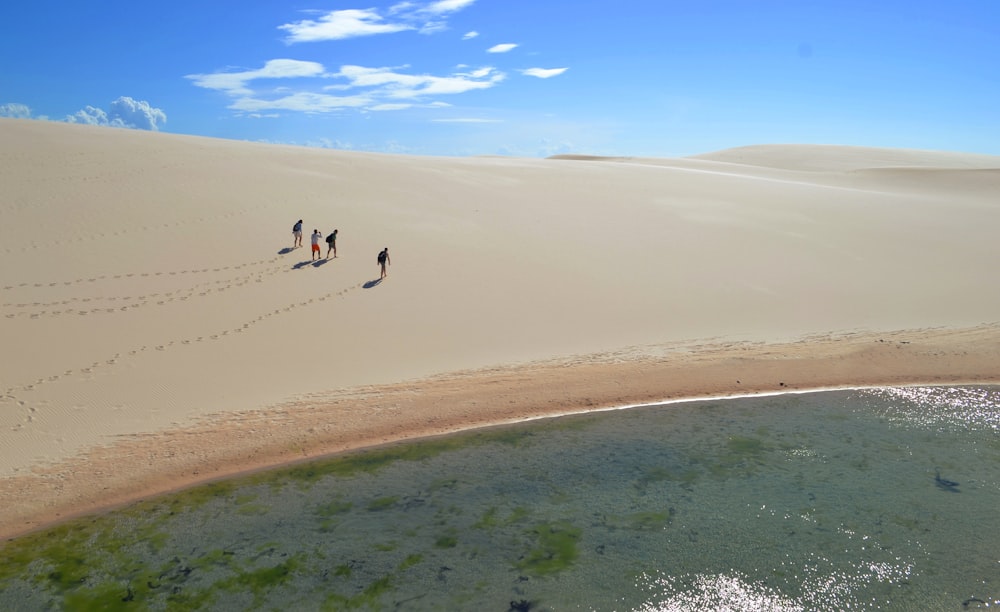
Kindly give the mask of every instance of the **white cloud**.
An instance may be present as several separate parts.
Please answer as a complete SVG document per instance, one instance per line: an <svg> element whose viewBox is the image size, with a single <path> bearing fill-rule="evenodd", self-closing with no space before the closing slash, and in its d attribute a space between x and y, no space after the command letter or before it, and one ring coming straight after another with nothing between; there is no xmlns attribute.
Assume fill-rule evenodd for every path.
<svg viewBox="0 0 1000 612"><path fill-rule="evenodd" d="M545 79L560 75L567 71L569 69L564 67L565 68L542 69L544 68L530 68L521 70L521 73L528 76L532 76Z"/></svg>
<svg viewBox="0 0 1000 612"><path fill-rule="evenodd" d="M505 53L511 51L519 45L512 43L504 43L495 45L487 50L488 53Z"/></svg>
<svg viewBox="0 0 1000 612"><path fill-rule="evenodd" d="M379 104L370 107L366 110L377 111L385 111L402 110L410 108L414 105L406 103L397 103L393 104L389 103Z"/></svg>
<svg viewBox="0 0 1000 612"><path fill-rule="evenodd" d="M157 131L160 123L165 123L167 119L165 113L160 109L151 107L147 101L139 101L129 97L120 97L111 103L110 115L113 121L120 122L126 127L148 130Z"/></svg>
<svg viewBox="0 0 1000 612"><path fill-rule="evenodd" d="M426 7L427 11L432 13L439 14L455 12L463 9L473 4L476 0L437 0Z"/></svg>
<svg viewBox="0 0 1000 612"><path fill-rule="evenodd" d="M15 118L21 118L25 119L32 118L31 108L24 104L16 103L9 103L7 104L0 105L0 117Z"/></svg>
<svg viewBox="0 0 1000 612"><path fill-rule="evenodd" d="M442 119L433 119L432 122L443 123L501 123L503 120L495 119L469 118L446 118Z"/></svg>
<svg viewBox="0 0 1000 612"><path fill-rule="evenodd" d="M434 95L457 94L473 90L490 88L504 79L504 75L491 68L484 72L480 71L470 75L458 74L444 77L427 75L412 75L399 73L389 68L369 68L358 66L343 66L337 76L349 79L351 87L372 87L379 88L378 95L393 99L408 99Z"/></svg>
<svg viewBox="0 0 1000 612"><path fill-rule="evenodd" d="M287 31L289 35L286 39L287 43L312 42L330 40L337 40L356 37L390 33L413 29L410 25L399 23L385 23L382 17L373 9L350 9L329 12L316 20L305 20L279 26L278 29Z"/></svg>
<svg viewBox="0 0 1000 612"><path fill-rule="evenodd" d="M393 68L383 67L375 68L353 65L343 65L337 73L329 73L320 63L284 59L268 61L261 69L186 76L197 86L222 92L233 98L229 108L251 116L260 116L267 111L290 111L312 113L325 113L344 109L399 110L411 107L411 102L417 102L429 97L456 94L493 87L504 79L505 75L491 67L480 68L466 73L459 72L444 76L421 74L408 74L401 71L407 67ZM293 78L302 80L292 86L262 88L254 87L257 80ZM81 113L80 120L101 121L100 117ZM424 104L435 104L435 100Z"/></svg>
<svg viewBox="0 0 1000 612"><path fill-rule="evenodd" d="M312 92L299 92L290 95L272 99L268 99L245 96L238 99L229 106L231 109L249 113L259 113L263 111L293 111L309 113L324 113L349 108L362 108L372 103L372 98L364 95L348 96L335 96Z"/></svg>
<svg viewBox="0 0 1000 612"><path fill-rule="evenodd" d="M462 39L465 40L469 40L475 38L479 36L479 33L476 31L470 31L463 35Z"/></svg>
<svg viewBox="0 0 1000 612"><path fill-rule="evenodd" d="M267 78L272 79L314 77L322 76L325 70L322 64L311 62L287 59L277 59L268 61L261 69L238 72L225 72L209 74L198 74L184 76L193 82L196 86L225 92L231 95L249 95L253 93L246 84L250 81Z"/></svg>
<svg viewBox="0 0 1000 612"><path fill-rule="evenodd" d="M167 122L166 114L160 109L151 107L148 102L135 100L131 97L123 96L112 102L109 112L89 105L73 114L66 117L65 121L71 123L80 123L93 125L130 128L154 131L158 131L159 124Z"/></svg>
<svg viewBox="0 0 1000 612"><path fill-rule="evenodd" d="M108 110L88 105L82 109L64 118L63 122L154 131L158 131L160 125L168 121L165 112L158 108L153 107L146 101L136 100L126 95L113 100ZM18 103L0 104L0 117L6 117L43 120L48 120L46 116L34 116L30 108L26 105Z"/></svg>
<svg viewBox="0 0 1000 612"><path fill-rule="evenodd" d="M484 78L493 72L492 68L487 67L476 70L471 73L471 76L475 78Z"/></svg>
<svg viewBox="0 0 1000 612"><path fill-rule="evenodd" d="M422 3L405 1L389 7L384 16L375 8L335 10L327 12L316 19L309 19L281 25L278 29L286 31L288 35L285 40L288 44L337 40L341 40L350 38L415 30L423 34L429 34L447 29L447 17L451 14L472 5L476 0L437 0L429 3Z"/></svg>

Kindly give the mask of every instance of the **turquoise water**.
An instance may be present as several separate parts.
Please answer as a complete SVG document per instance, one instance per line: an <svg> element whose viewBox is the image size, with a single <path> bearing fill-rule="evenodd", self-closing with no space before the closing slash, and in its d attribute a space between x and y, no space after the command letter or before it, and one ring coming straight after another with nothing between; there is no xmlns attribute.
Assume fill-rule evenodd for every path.
<svg viewBox="0 0 1000 612"><path fill-rule="evenodd" d="M483 610L961 610L1000 606L1000 387L944 387L840 391L683 403L567 417L382 448L192 490L15 540L0 549L0 610L82 609Z"/></svg>

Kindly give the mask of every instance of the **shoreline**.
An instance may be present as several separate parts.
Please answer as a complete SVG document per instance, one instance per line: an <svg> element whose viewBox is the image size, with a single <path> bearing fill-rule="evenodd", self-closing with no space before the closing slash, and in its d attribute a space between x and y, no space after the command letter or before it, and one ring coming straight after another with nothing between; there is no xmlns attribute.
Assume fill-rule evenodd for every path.
<svg viewBox="0 0 1000 612"><path fill-rule="evenodd" d="M884 386L1000 384L1000 323L967 328L947 328L830 334L783 342L725 342L720 339L634 348L622 351L448 373L417 380L349 388L307 395L261 410L217 413L190 426L125 437L67 460L34 467L31 473L0 478L0 493L7 507L0 521L0 539L10 539L88 515L109 511L138 501L211 482L365 448L476 429L597 411L607 411L678 402Z"/></svg>

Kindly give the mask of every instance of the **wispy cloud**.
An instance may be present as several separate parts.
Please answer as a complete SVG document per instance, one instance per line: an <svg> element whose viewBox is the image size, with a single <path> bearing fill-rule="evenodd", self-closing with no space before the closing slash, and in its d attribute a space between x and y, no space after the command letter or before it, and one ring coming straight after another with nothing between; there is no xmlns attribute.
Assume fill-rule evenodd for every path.
<svg viewBox="0 0 1000 612"><path fill-rule="evenodd" d="M426 10L431 13L442 14L454 12L465 8L472 5L476 0L438 0L429 4Z"/></svg>
<svg viewBox="0 0 1000 612"><path fill-rule="evenodd" d="M386 103L384 104L379 104L369 107L368 110L375 111L388 111L401 110L409 108L413 106L412 104L400 103L390 104L392 103Z"/></svg>
<svg viewBox="0 0 1000 612"><path fill-rule="evenodd" d="M322 76L325 71L323 65L316 62L303 61L287 59L275 59L269 61L260 69L235 72L220 72L208 74L194 74L184 76L199 87L226 92L231 95L252 95L253 91L246 85L250 82L261 79L276 79L314 77Z"/></svg>
<svg viewBox="0 0 1000 612"><path fill-rule="evenodd" d="M338 96L313 92L299 92L288 95L271 98L249 96L241 96L228 107L234 110L249 113L260 113L264 111L294 111L308 113L325 113L345 109L356 108L363 108L373 103L373 99L366 95Z"/></svg>
<svg viewBox="0 0 1000 612"><path fill-rule="evenodd" d="M442 76L423 74L408 74L399 68L344 65L336 73L328 72L320 63L291 60L270 60L260 69L187 76L196 86L222 92L234 98L229 108L250 115L256 115L268 111L292 111L312 113L323 113L346 109L359 109L384 111L406 109L418 102L434 105L442 105L438 101L427 98L459 94L470 91L491 88L505 79L506 75L489 66ZM300 78L296 85L299 90L288 94L288 89L267 86L266 80Z"/></svg>
<svg viewBox="0 0 1000 612"><path fill-rule="evenodd" d="M473 4L476 0L438 0L431 2L401 2L391 7L383 14L374 8L333 10L322 14L316 18L281 25L277 28L288 33L284 41L290 44L338 40L367 36L415 30L426 35L447 29L447 16Z"/></svg>
<svg viewBox="0 0 1000 612"><path fill-rule="evenodd" d="M439 98L495 87L506 79L506 74L491 66L471 67L462 63L449 74L421 74L411 71L409 66L379 67L345 64L333 72L319 62L280 58L267 61L259 68L229 68L210 73L190 74L185 77L195 86L224 94L231 99L229 108L247 117L262 117L284 112L329 113L353 109L360 111L393 111L416 107L431 108L448 105ZM449 16L474 4L475 0L423 0L399 2L389 8L350 9L314 12L307 19L278 26L286 33L289 44L343 39L405 31L426 32L446 25L445 21ZM563 73L567 68L530 68L519 72L529 76L548 78ZM518 47L517 43L502 43L489 48L488 53L503 54ZM477 31L469 31L461 38L468 40L479 36Z"/></svg>
<svg viewBox="0 0 1000 612"><path fill-rule="evenodd" d="M438 119L432 119L431 122L442 123L467 123L472 124L499 123L503 120L495 119L471 118L440 118Z"/></svg>
<svg viewBox="0 0 1000 612"><path fill-rule="evenodd" d="M545 79L560 75L568 70L568 68L565 67L561 68L554 68L550 69L538 68L530 68L521 70L521 73L527 76L533 76L539 78Z"/></svg>
<svg viewBox="0 0 1000 612"><path fill-rule="evenodd" d="M495 45L486 50L489 53L505 53L511 51L519 45L512 43L504 43Z"/></svg>
<svg viewBox="0 0 1000 612"><path fill-rule="evenodd" d="M462 93L473 90L490 88L504 79L505 75L491 68L474 71L470 73L459 73L444 77L429 75L420 75L404 74L389 68L369 68L358 66L342 66L340 72L335 76L347 79L350 87L375 87L377 96L395 99L419 98L426 96Z"/></svg>
<svg viewBox="0 0 1000 612"><path fill-rule="evenodd" d="M289 44L295 43L345 39L349 38L390 33L413 29L412 25L401 23L388 23L373 9L349 9L329 12L314 20L310 19L279 26L278 29L288 32L286 40Z"/></svg>

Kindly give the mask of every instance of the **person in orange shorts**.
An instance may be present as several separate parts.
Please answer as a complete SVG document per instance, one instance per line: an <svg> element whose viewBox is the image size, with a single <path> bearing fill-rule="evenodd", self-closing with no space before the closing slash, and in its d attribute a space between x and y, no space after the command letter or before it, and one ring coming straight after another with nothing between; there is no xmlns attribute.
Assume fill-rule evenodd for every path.
<svg viewBox="0 0 1000 612"><path fill-rule="evenodd" d="M320 241L322 238L322 234L317 230L319 229L315 229L311 237L311 241L312 259L317 261L320 257L321 251L320 245Z"/></svg>

